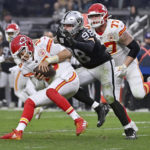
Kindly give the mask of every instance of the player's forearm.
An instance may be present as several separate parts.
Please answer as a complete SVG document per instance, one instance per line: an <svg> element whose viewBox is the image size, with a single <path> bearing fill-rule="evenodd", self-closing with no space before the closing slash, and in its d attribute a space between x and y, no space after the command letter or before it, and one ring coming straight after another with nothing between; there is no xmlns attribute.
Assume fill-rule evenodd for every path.
<svg viewBox="0 0 150 150"><path fill-rule="evenodd" d="M56 55L55 56L47 57L45 60L50 64L58 63L64 61L69 58L71 58L72 55L70 51L66 49L60 52Z"/></svg>
<svg viewBox="0 0 150 150"><path fill-rule="evenodd" d="M125 61L124 64L127 68L130 64L131 64L134 59L133 57L127 56Z"/></svg>
<svg viewBox="0 0 150 150"><path fill-rule="evenodd" d="M70 59L72 55L72 53L68 50L66 49L62 51L57 54L57 55L59 58L59 62L62 62L66 60L66 59Z"/></svg>

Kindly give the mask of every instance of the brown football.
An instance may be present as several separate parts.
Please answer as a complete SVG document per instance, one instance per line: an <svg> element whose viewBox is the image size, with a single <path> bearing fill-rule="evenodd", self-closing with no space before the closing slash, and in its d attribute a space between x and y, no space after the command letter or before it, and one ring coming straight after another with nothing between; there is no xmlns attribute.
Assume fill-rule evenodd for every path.
<svg viewBox="0 0 150 150"><path fill-rule="evenodd" d="M55 76L56 72L52 66L52 65L47 66L49 67L49 71L45 72L44 72L41 70L39 70L38 66L32 71L36 72L36 74L40 73L46 77L51 77Z"/></svg>

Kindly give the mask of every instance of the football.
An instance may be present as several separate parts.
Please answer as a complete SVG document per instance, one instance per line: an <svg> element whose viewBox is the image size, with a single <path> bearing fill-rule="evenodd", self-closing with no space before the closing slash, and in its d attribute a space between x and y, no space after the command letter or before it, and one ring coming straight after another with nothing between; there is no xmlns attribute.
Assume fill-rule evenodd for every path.
<svg viewBox="0 0 150 150"><path fill-rule="evenodd" d="M52 66L52 65L47 66L49 67L49 71L45 72L44 72L41 70L39 70L38 66L33 70L36 74L40 73L46 77L51 77L55 76L56 72Z"/></svg>

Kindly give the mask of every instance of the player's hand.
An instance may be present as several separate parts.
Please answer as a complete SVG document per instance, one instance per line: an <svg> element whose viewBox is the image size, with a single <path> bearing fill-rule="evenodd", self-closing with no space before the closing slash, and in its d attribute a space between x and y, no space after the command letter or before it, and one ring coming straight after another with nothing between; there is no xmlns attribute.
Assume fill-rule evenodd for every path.
<svg viewBox="0 0 150 150"><path fill-rule="evenodd" d="M40 73L36 74L38 73L34 73L34 77L38 79L39 80L45 80L46 77L42 74Z"/></svg>
<svg viewBox="0 0 150 150"><path fill-rule="evenodd" d="M61 27L58 27L56 34L56 38L55 36L56 39L54 40L61 44L64 45L64 41L65 37L64 35Z"/></svg>
<svg viewBox="0 0 150 150"><path fill-rule="evenodd" d="M76 42L71 35L67 30L63 30L61 29L63 28L59 27L56 34L56 38L59 43L67 47L72 47L75 43Z"/></svg>
<svg viewBox="0 0 150 150"><path fill-rule="evenodd" d="M41 70L43 72L48 72L49 70L48 65L50 64L46 61L43 61L39 64L38 69Z"/></svg>
<svg viewBox="0 0 150 150"><path fill-rule="evenodd" d="M115 68L115 76L118 77L124 77L126 75L127 67L124 63L123 65L116 67Z"/></svg>
<svg viewBox="0 0 150 150"><path fill-rule="evenodd" d="M65 34L66 40L69 45L70 46L74 46L76 42L76 40L74 40L74 39L70 33L66 30L65 29L63 33Z"/></svg>

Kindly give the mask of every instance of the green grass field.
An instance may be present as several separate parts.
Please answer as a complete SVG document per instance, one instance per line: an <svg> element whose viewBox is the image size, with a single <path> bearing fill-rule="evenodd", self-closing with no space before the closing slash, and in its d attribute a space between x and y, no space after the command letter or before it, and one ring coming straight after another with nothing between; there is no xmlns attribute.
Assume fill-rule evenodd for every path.
<svg viewBox="0 0 150 150"><path fill-rule="evenodd" d="M79 112L79 114L87 120L89 124L88 128L85 133L77 137L75 134L75 128L73 120L67 116L64 112L57 111L55 112L44 112L40 120L33 119L30 123L26 129L24 133L23 139L19 141L11 140L0 140L0 150L146 150L150 149L150 112L130 112L129 114L136 123L139 128L138 136L138 140L126 140L124 136L122 136L123 130L120 123L115 116L113 112L109 112L109 113L104 124L101 128L96 128L97 117L94 112ZM22 111L14 111L0 110L0 136L11 131L12 129L16 127L20 117Z"/></svg>

